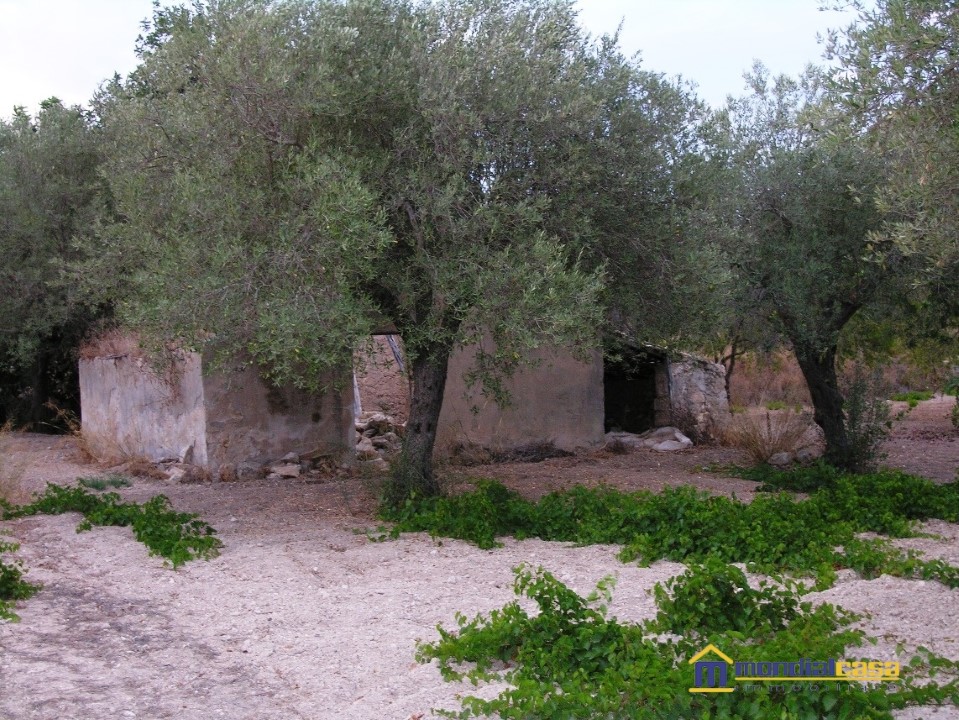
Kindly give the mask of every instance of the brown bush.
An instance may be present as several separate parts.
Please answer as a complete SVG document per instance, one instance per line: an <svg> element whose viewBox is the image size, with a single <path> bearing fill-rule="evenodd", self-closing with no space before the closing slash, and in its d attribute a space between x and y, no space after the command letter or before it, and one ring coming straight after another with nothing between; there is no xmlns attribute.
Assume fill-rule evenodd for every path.
<svg viewBox="0 0 959 720"><path fill-rule="evenodd" d="M746 412L736 416L728 427L726 435L726 443L745 451L751 460L758 464L765 463L776 454L783 452L793 454L813 444L814 432L812 419L809 413L788 410L776 411Z"/></svg>
<svg viewBox="0 0 959 720"><path fill-rule="evenodd" d="M13 429L12 423L8 422L0 427L0 500L16 505L27 501L28 495L22 486L21 481L25 468L22 462L14 462L11 450Z"/></svg>
<svg viewBox="0 0 959 720"><path fill-rule="evenodd" d="M733 406L744 407L759 407L771 402L781 403L788 406L810 406L811 402L804 377L793 355L787 351L782 350L770 353L749 353L740 358L730 381L730 401Z"/></svg>

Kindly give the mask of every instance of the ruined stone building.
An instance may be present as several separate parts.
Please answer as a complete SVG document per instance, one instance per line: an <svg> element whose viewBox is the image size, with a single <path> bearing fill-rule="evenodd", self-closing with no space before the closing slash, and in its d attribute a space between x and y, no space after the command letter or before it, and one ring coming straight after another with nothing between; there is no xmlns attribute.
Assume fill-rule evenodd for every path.
<svg viewBox="0 0 959 720"><path fill-rule="evenodd" d="M166 460L187 462L215 470L225 467L250 468L272 462L292 451L302 457L327 457L350 461L355 447L354 421L359 410L380 410L404 421L409 401L409 384L398 337L375 336L372 351L353 378L341 378L337 389L318 394L270 386L250 367L231 374L204 373L199 355L184 353L176 373L162 379L136 351L93 354L80 361L81 409L84 436L92 451L103 457L145 457L156 462ZM567 451L600 447L608 430L639 432L656 426L675 425L696 440L710 438L726 421L728 415L722 367L688 355L672 358L656 348L635 345L612 362L597 351L584 362L561 350L537 352L535 366L520 369L506 384L512 398L508 407L499 407L476 388L469 388L463 378L471 359L470 348L460 349L452 356L437 440L437 452L450 453L464 447L478 447L500 452L531 445L548 445Z"/></svg>
<svg viewBox="0 0 959 720"><path fill-rule="evenodd" d="M459 447L473 445L501 451L528 445L550 443L565 451L602 446L605 432L612 430L640 433L651 428L674 425L696 440L714 440L729 418L722 366L687 354L671 358L665 351L651 346L633 345L620 350L615 361L594 352L587 361L579 361L566 351L541 351L534 355L535 366L520 369L506 384L512 401L503 409L463 381L472 357L468 348L457 351L451 360L437 440L438 450L447 453ZM397 337L384 335L375 337L372 352L356 376L356 405L366 411L380 411L404 420L408 409L409 385Z"/></svg>

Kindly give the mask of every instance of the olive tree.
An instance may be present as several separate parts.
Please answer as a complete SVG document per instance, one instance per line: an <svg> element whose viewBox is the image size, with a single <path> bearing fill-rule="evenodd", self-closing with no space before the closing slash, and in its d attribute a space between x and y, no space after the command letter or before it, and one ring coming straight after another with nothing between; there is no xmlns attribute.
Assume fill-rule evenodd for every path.
<svg viewBox="0 0 959 720"><path fill-rule="evenodd" d="M410 357L413 385L411 408L393 499L438 493L431 459L451 351L466 342L478 346L474 375L491 393L529 349L545 343L583 349L595 346L603 319L604 268L613 254L597 249L606 234L622 240L617 259L653 242L647 222L668 202L668 173L689 104L682 92L622 57L611 38L592 43L578 27L571 2L548 0L453 0L429 3L401 0L221 1L159 12L141 46L141 65L128 80L111 85L96 106L110 139L109 179L123 221L99 236L100 254L129 280L123 316L141 328L256 363L269 378L317 389L348 362L353 347L375 327L391 326L401 334Z"/></svg>
<svg viewBox="0 0 959 720"><path fill-rule="evenodd" d="M862 461L848 433L843 395L837 377L837 351L844 329L857 314L904 292L916 269L903 253L890 252L878 259L871 251L874 236L887 218L874 200L888 173L887 158L875 152L850 129L823 83L823 77L812 70L798 81L786 77L772 78L759 66L751 76L752 94L730 104L719 121L727 130L727 144L716 152L720 162L727 165L722 184L723 199L735 198L726 214L726 250L738 283L749 300L739 311L757 314L769 330L786 339L795 354L813 401L815 422L824 430L827 460L840 467L857 470Z"/></svg>
<svg viewBox="0 0 959 720"><path fill-rule="evenodd" d="M849 2L858 12L857 20L848 27L830 34L829 56L837 62L831 77L844 110L864 132L864 139L894 160L896 172L890 174L879 190L879 206L893 214L877 241L892 242L901 251L926 257L925 268L934 284L959 264L959 140L955 111L959 98L959 8L950 0L877 0L873 3Z"/></svg>
<svg viewBox="0 0 959 720"><path fill-rule="evenodd" d="M99 137L90 117L78 108L66 108L56 98L44 101L35 117L18 107L9 121L0 121L0 421L30 424L55 421L55 413L45 406L50 400L66 409L78 409L76 349L91 323L106 310L61 279L61 267L80 258L76 239L92 231L108 203L98 171L101 160Z"/></svg>

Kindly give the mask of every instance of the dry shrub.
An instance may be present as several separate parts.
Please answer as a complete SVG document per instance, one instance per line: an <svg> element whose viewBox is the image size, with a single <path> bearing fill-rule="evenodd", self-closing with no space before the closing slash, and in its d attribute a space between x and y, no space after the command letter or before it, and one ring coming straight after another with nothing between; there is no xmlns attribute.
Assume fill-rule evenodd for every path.
<svg viewBox="0 0 959 720"><path fill-rule="evenodd" d="M105 461L109 464L115 464L120 461L122 457L119 453L106 457L96 451L98 443L83 431L81 421L73 411L58 406L49 400L44 406L54 412L57 422L67 429L70 436L74 439L77 452L77 460L83 463L95 463Z"/></svg>
<svg viewBox="0 0 959 720"><path fill-rule="evenodd" d="M157 467L154 463L145 457L133 457L121 466L123 473L136 477L157 480L166 480L168 476L166 472Z"/></svg>
<svg viewBox="0 0 959 720"><path fill-rule="evenodd" d="M524 462L537 463L548 459L574 456L572 452L556 447L552 441L547 442L536 442L513 448L508 448L500 450L492 450L493 462L502 463Z"/></svg>
<svg viewBox="0 0 959 720"><path fill-rule="evenodd" d="M747 353L738 360L730 382L730 401L732 405L742 407L762 406L770 402L793 406L797 405L810 406L811 402L803 375L792 353L786 350L779 350L767 353ZM939 389L948 373L948 366L940 363L934 366L921 364L904 357L889 358L882 366L882 379L892 392L905 392L911 390ZM858 360L848 359L838 365L837 369L841 379L847 384L852 381Z"/></svg>
<svg viewBox="0 0 959 720"><path fill-rule="evenodd" d="M180 482L183 484L204 484L213 482L213 475L209 469L205 467L194 465L187 465L185 468L185 473Z"/></svg>
<svg viewBox="0 0 959 720"><path fill-rule="evenodd" d="M450 447L446 453L444 458L449 465L454 466L469 467L479 465L488 464L494 461L493 454L486 448L474 443L468 442L461 442Z"/></svg>
<svg viewBox="0 0 959 720"><path fill-rule="evenodd" d="M778 402L791 406L799 405L810 406L811 402L804 377L793 355L785 350L768 353L748 353L738 360L730 382L730 401L732 405L743 407L763 406L768 402Z"/></svg>
<svg viewBox="0 0 959 720"><path fill-rule="evenodd" d="M881 364L874 363L868 364L880 375L883 388L888 395L895 393L924 390L939 390L944 384L948 376L949 365L940 363L935 367L928 367L911 362L909 358L894 357L883 359ZM859 366L863 363L862 358L846 359L839 367L840 380L847 385L854 382Z"/></svg>
<svg viewBox="0 0 959 720"><path fill-rule="evenodd" d="M788 453L793 454L811 445L812 417L807 413L788 410L780 411L749 412L736 416L727 429L726 443L746 452L750 459L757 464L765 463L777 453Z"/></svg>
<svg viewBox="0 0 959 720"><path fill-rule="evenodd" d="M0 427L0 500L14 505L21 504L29 499L28 494L22 486L21 481L26 467L22 461L15 461L12 450L13 440L13 430L12 425L9 421Z"/></svg>
<svg viewBox="0 0 959 720"><path fill-rule="evenodd" d="M114 328L103 331L82 344L79 350L79 359L90 360L101 357L143 357L143 353L137 336L127 331L123 331Z"/></svg>
<svg viewBox="0 0 959 720"><path fill-rule="evenodd" d="M237 482L239 479L239 475L235 466L228 464L224 464L218 469L217 478L220 482Z"/></svg>

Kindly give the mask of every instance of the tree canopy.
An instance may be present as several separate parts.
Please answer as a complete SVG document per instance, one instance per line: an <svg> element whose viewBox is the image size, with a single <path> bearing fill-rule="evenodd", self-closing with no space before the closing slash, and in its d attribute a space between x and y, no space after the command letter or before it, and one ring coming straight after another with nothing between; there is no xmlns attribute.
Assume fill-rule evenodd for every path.
<svg viewBox="0 0 959 720"><path fill-rule="evenodd" d="M906 252L924 255L933 261L926 266L933 284L945 277L943 271L954 272L959 261L959 135L955 109L959 103L959 8L949 0L878 0L874 3L851 2L858 11L857 21L844 30L831 33L828 55L839 62L831 77L843 107L870 142L893 160L897 172L890 174L877 196L881 208L892 215L884 237Z"/></svg>
<svg viewBox="0 0 959 720"><path fill-rule="evenodd" d="M786 340L794 352L809 389L817 422L825 433L827 460L837 465L858 470L863 460L848 437L843 397L836 373L837 352L843 331L857 313L906 290L915 270L902 252L891 251L877 259L870 249L886 217L874 200L889 171L888 160L849 130L820 74L812 70L797 81L787 77L773 78L759 65L750 77L752 94L732 102L717 120L720 129L714 159L722 168L716 175L725 212L718 212L718 234L731 267L736 302L731 312L741 327L749 326L753 333L771 333Z"/></svg>
<svg viewBox="0 0 959 720"><path fill-rule="evenodd" d="M141 48L141 65L128 81L113 83L96 106L108 134L108 175L122 221L100 237L100 253L111 267L128 267L130 299L120 309L138 327L256 362L270 378L318 388L348 361L351 350L375 327L392 326L401 334L411 358L414 391L405 444L406 475L401 492L436 493L430 461L451 350L464 342L478 345L476 375L495 393L497 379L539 344L594 347L603 318L604 272L652 280L660 273L654 258L668 256L669 217L675 203L674 170L690 140L687 122L695 107L683 91L621 56L612 37L592 42L578 26L572 3L552 0L479 0L420 3L392 0L241 2L226 0L159 12Z"/></svg>
<svg viewBox="0 0 959 720"><path fill-rule="evenodd" d="M101 160L97 134L89 116L78 108L66 108L56 99L45 100L35 118L19 107L9 122L0 121L0 420L28 424L50 421L56 414L44 405L50 400L71 411L79 408L74 349L95 318L105 311L61 277L64 264L79 260L78 237L91 232L108 206L98 171Z"/></svg>

